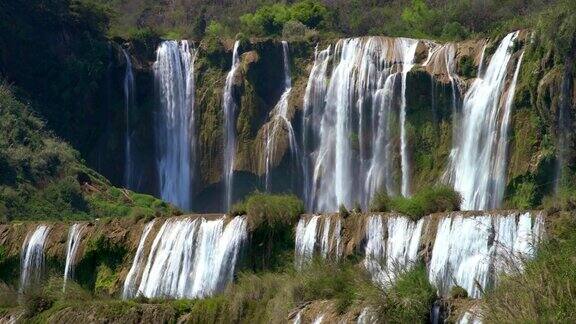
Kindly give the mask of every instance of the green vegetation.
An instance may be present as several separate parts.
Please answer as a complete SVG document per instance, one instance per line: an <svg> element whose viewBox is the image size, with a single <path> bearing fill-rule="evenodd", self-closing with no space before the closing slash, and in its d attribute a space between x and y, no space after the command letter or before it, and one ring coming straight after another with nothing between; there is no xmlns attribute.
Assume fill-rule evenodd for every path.
<svg viewBox="0 0 576 324"><path fill-rule="evenodd" d="M523 274L517 274L504 277L496 288L486 294L481 313L485 322L561 322L565 323L576 321L576 301L573 297L576 293L576 274L574 270L576 263L574 256L576 252L576 219L573 212L565 212L548 218L549 228L547 235L548 240L540 244L537 256L534 260L526 262Z"/></svg>
<svg viewBox="0 0 576 324"><path fill-rule="evenodd" d="M298 220L300 215L304 212L304 203L294 195L288 194L268 194L256 192L246 197L244 201L235 204L230 211L230 215L248 215L248 219L252 232L252 246L250 250L251 255L249 259L254 270L271 269L278 269L292 263L294 244L293 229Z"/></svg>
<svg viewBox="0 0 576 324"><path fill-rule="evenodd" d="M370 210L377 212L387 212L391 211L400 213L408 216L415 220L432 213L460 210L461 199L460 194L450 187L444 186L436 186L434 187L428 187L424 188L411 197L390 197L384 192L380 192L376 194L371 203Z"/></svg>
<svg viewBox="0 0 576 324"><path fill-rule="evenodd" d="M411 270L400 274L395 282L390 289L382 291L383 297L379 298L378 303L373 302L372 306L378 318L383 319L390 323L421 323L426 322L432 305L436 297L436 289L429 283L425 266L421 264Z"/></svg>
<svg viewBox="0 0 576 324"><path fill-rule="evenodd" d="M137 217L171 214L176 211L166 203L147 195L138 194L112 187L106 179L84 165L77 151L59 140L46 130L44 123L31 112L28 106L18 100L10 87L3 83L0 86L0 127L4 130L0 135L0 220L5 221L17 219L37 220L42 219L86 219L102 217L119 217L128 216Z"/></svg>

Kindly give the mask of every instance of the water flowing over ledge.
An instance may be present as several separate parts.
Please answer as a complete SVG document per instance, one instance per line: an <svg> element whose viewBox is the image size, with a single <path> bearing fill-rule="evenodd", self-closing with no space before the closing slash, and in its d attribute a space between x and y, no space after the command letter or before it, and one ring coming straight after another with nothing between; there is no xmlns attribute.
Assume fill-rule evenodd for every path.
<svg viewBox="0 0 576 324"><path fill-rule="evenodd" d="M33 232L28 233L21 250L21 259L20 292L24 292L27 288L40 283L43 273L45 255L44 257L44 248L46 240L50 231L50 227L46 225L38 225Z"/></svg>
<svg viewBox="0 0 576 324"><path fill-rule="evenodd" d="M155 139L156 143L157 169L159 180L159 193L161 198L185 210L191 209L192 188L196 157L196 118L194 112L195 85L194 80L194 63L196 55L196 51L186 40L178 42L174 41L166 41L161 43L157 50L157 57L154 66L154 71L157 95L159 102L159 109L156 119Z"/></svg>
<svg viewBox="0 0 576 324"><path fill-rule="evenodd" d="M162 224L150 248L144 268L142 270L142 252L136 254L133 265L134 270L126 282L123 295L127 297L142 295L149 298L156 297L189 298L206 297L223 290L226 284L232 280L240 250L247 237L247 223L245 217L236 217L232 219L225 225L226 216L215 219L197 218L193 219L188 217L169 219ZM139 247L145 244L149 231L145 228Z"/></svg>
<svg viewBox="0 0 576 324"><path fill-rule="evenodd" d="M344 220L345 225L341 223L338 215L314 215L301 218L296 231L296 266L305 271L304 265L314 257L326 258L331 255L323 251L325 246L333 246L335 242L342 247L339 253L348 254L359 252L364 254L363 265L375 281L385 287L391 284L397 274L407 270L414 264L422 261L426 264L430 282L437 288L440 295L448 295L453 286L458 285L465 289L472 298L480 298L484 290L497 283L499 273L517 273L522 271L524 262L534 256L539 242L544 234L544 212L530 212L496 211L494 212L455 212L430 215L414 222L404 216L392 214L364 214L356 216L357 220ZM335 237L331 224L337 222L341 237ZM349 232L354 226L356 233ZM346 227L346 231L341 231L341 227Z"/></svg>

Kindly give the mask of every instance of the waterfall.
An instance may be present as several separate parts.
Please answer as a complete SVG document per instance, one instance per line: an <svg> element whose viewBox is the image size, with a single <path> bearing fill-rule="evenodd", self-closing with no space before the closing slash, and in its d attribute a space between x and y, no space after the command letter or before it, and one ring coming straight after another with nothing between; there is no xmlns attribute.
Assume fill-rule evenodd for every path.
<svg viewBox="0 0 576 324"><path fill-rule="evenodd" d="M443 219L439 222L429 267L429 279L437 288L442 295L446 295L454 285L458 285L467 290L470 297L479 298L485 289L494 284L499 273L509 273L522 270L523 261L534 256L535 248L539 241L543 230L543 215L539 213L533 216L529 213L518 214L514 213L499 216L485 215L466 217L461 213L456 212Z"/></svg>
<svg viewBox="0 0 576 324"><path fill-rule="evenodd" d="M77 252L80 245L82 236L84 231L87 227L87 223L76 223L71 226L68 233L66 257L64 275L63 291L65 291L66 287L67 280L73 277L75 263L77 260Z"/></svg>
<svg viewBox="0 0 576 324"><path fill-rule="evenodd" d="M330 46L326 49L319 52L316 46L314 64L309 76L305 92L303 103L302 146L303 155L304 189L303 191L305 203L308 211L312 209L309 193L311 189L310 168L311 161L309 147L312 143L318 140L318 138L310 138L308 134L312 131L311 135L315 135L312 128L320 123L322 116L321 111L313 108L323 106L325 95L327 89L327 85L325 77L330 57Z"/></svg>
<svg viewBox="0 0 576 324"><path fill-rule="evenodd" d="M22 247L21 258L20 292L24 292L27 288L40 283L43 274L44 260L45 257L44 252L44 248L46 240L50 231L50 227L46 225L38 225L33 232L28 234Z"/></svg>
<svg viewBox="0 0 576 324"><path fill-rule="evenodd" d="M402 216L394 216L385 218L380 215L372 215L367 219L366 228L366 241L364 266L372 276L373 280L383 286L389 286L394 280L396 275L407 269L417 261L420 241L423 227L425 219L421 219L417 222L413 222Z"/></svg>
<svg viewBox="0 0 576 324"><path fill-rule="evenodd" d="M413 66L415 53L418 41L404 38L367 37L338 40L333 53L328 49L317 53L306 90L304 106L305 184L308 209L314 211L332 211L342 204L350 208L356 201L366 207L374 193L382 189L393 196L399 192L407 196L410 192L410 168L407 135L405 125L406 109L406 76ZM327 70L331 62L332 70ZM400 147L396 144L399 137ZM395 130L400 128L399 135Z"/></svg>
<svg viewBox="0 0 576 324"><path fill-rule="evenodd" d="M157 49L157 56L154 65L154 72L158 98L160 103L160 108L156 117L156 148L159 183L159 191L161 198L185 210L189 210L191 206L191 197L195 164L196 144L196 126L194 110L194 62L197 50L191 48L186 40L179 41L163 41Z"/></svg>
<svg viewBox="0 0 576 324"><path fill-rule="evenodd" d="M282 41L284 79L284 90L278 102L270 114L270 121L267 126L266 132L265 155L265 185L266 191L271 192L271 182L270 175L273 162L276 157L276 147L278 144L278 137L280 132L286 132L289 142L291 158L296 159L295 165L298 166L298 160L299 156L297 144L294 131L291 123L288 117L288 106L290 94L292 89L290 67L288 42Z"/></svg>
<svg viewBox="0 0 576 324"><path fill-rule="evenodd" d="M318 324L322 323L324 316L324 314L322 314L318 316L312 323L313 324Z"/></svg>
<svg viewBox="0 0 576 324"><path fill-rule="evenodd" d="M411 39L400 38L398 41L401 61L402 63L402 86L400 119L401 135L401 169L402 173L401 190L402 195L406 197L410 195L410 168L409 159L407 151L407 142L405 125L406 123L406 80L407 74L412 68L416 49L418 42Z"/></svg>
<svg viewBox="0 0 576 324"><path fill-rule="evenodd" d="M225 198L225 206L227 212L232 205L233 189L233 175L236 150L236 114L237 106L234 97L234 81L237 69L240 65L238 50L239 49L240 41L236 41L234 45L231 68L227 75L223 95L222 106L224 114L224 129L223 133L224 143L224 170L223 170Z"/></svg>
<svg viewBox="0 0 576 324"><path fill-rule="evenodd" d="M454 188L461 193L463 198L462 208L467 210L490 209L499 207L504 193L506 157L508 140L507 135L516 79L521 61L521 57L518 61L514 78L508 88L508 97L503 97L507 75L508 66L512 56L510 49L519 32L515 32L507 35L500 43L496 51L491 58L483 75L475 80L464 97L462 121L458 136L454 165Z"/></svg>
<svg viewBox="0 0 576 324"><path fill-rule="evenodd" d="M132 264L124 282L122 294L122 299L127 299L132 298L136 296L135 286L139 269L142 267L145 260L144 257L144 250L147 240L148 236L154 225L155 221L153 220L145 225Z"/></svg>
<svg viewBox="0 0 576 324"><path fill-rule="evenodd" d="M301 269L310 263L315 255L318 255L324 259L331 257L338 259L342 252L341 237L341 230L342 226L340 217L335 215L331 216L327 215L313 215L310 217L302 217L299 221L296 229L295 262L296 269Z"/></svg>
<svg viewBox="0 0 576 324"><path fill-rule="evenodd" d="M370 307L364 307L361 312L357 319L356 323L359 324L368 324L377 323L378 321L376 317L372 312Z"/></svg>
<svg viewBox="0 0 576 324"><path fill-rule="evenodd" d="M198 298L209 296L224 289L227 283L232 281L237 260L242 246L247 238L247 221L245 217L234 217L225 225L226 215L217 219L195 218L175 218L169 219L162 225L152 243L136 294L147 297ZM136 291L135 286L125 290L129 291Z"/></svg>
<svg viewBox="0 0 576 324"><path fill-rule="evenodd" d="M124 56L126 65L123 85L125 112L126 125L125 142L125 152L124 183L126 188L131 189L138 189L139 182L135 177L134 160L134 154L132 151L132 139L130 115L135 103L134 94L135 96L135 84L132 65L129 55L125 49L121 48L122 52Z"/></svg>

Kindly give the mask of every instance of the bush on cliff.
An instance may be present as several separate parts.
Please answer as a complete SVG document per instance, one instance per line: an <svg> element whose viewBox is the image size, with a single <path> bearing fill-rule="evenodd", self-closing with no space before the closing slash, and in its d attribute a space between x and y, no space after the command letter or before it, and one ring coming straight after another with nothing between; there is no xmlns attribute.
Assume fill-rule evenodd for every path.
<svg viewBox="0 0 576 324"><path fill-rule="evenodd" d="M376 193L370 205L370 210L374 212L397 212L405 215L415 220L432 213L460 210L461 198L460 194L451 188L446 186L436 186L434 187L427 187L421 190L411 197L390 197L383 191Z"/></svg>
<svg viewBox="0 0 576 324"><path fill-rule="evenodd" d="M248 259L252 263L251 266L254 270L273 269L280 268L287 264L291 263L294 246L294 242L293 229L300 216L304 211L304 203L294 195L290 194L270 194L255 192L247 197L241 202L235 204L232 208L229 214L234 215L247 215L250 226L253 230L251 233L252 237L250 251L251 255Z"/></svg>

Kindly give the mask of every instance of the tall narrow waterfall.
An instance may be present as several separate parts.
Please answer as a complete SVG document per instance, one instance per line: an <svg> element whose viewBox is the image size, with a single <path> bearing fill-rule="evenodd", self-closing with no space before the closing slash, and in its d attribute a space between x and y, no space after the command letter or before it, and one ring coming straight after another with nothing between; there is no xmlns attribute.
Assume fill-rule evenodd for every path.
<svg viewBox="0 0 576 324"><path fill-rule="evenodd" d="M364 266L372 276L374 281L384 286L390 285L394 280L397 274L405 270L417 261L419 246L425 219L421 219L417 222L412 222L408 218L400 216L396 217L384 217L380 215L373 215L368 218L366 225L366 242Z"/></svg>
<svg viewBox="0 0 576 324"><path fill-rule="evenodd" d="M122 298L125 299L132 298L136 296L136 291L135 291L138 273L140 269L144 266L145 257L144 254L144 250L147 240L148 236L154 225L155 221L153 220L144 225L143 233L141 237L130 269L128 273L124 282L122 294Z"/></svg>
<svg viewBox="0 0 576 324"><path fill-rule="evenodd" d="M291 158L296 160L295 166L298 166L298 160L299 156L297 144L294 131L291 123L288 117L288 102L292 88L290 68L289 49L287 41L282 41L284 81L284 90L278 102L274 108L270 113L270 121L268 124L266 132L265 157L265 186L267 191L271 191L271 182L270 175L272 166L272 162L275 158L277 142L280 132L286 132L289 142Z"/></svg>
<svg viewBox="0 0 576 324"><path fill-rule="evenodd" d="M301 269L305 266L310 263L315 255L326 259L330 257L334 259L338 259L342 253L341 232L342 227L340 217L336 215L314 215L310 217L302 217L299 221L296 229L295 262L296 269Z"/></svg>
<svg viewBox="0 0 576 324"><path fill-rule="evenodd" d="M356 201L366 207L375 192L382 189L392 195L400 193L410 195L410 163L406 127L406 77L413 65L418 41L404 38L366 37L339 40L333 54L328 50L317 53L305 94L304 115L305 175L309 210L318 211L333 211L341 204L351 207ZM330 73L327 68L331 61L333 67Z"/></svg>
<svg viewBox="0 0 576 324"><path fill-rule="evenodd" d="M441 294L447 294L455 284L464 288L472 298L479 298L484 290L495 283L498 273L503 272L511 273L521 270L525 259L534 256L535 248L543 233L543 218L541 214L532 215L528 213L520 214L512 213L500 216L484 215L469 217L465 217L459 213L454 213L451 217L447 217L441 220L438 226L429 267L429 279L438 289Z"/></svg>
<svg viewBox="0 0 576 324"><path fill-rule="evenodd" d="M191 206L191 196L195 164L196 144L196 125L194 109L194 63L196 52L186 40L179 41L163 41L157 50L157 56L154 65L154 72L160 108L156 117L156 149L160 196L166 200L185 210L189 210Z"/></svg>
<svg viewBox="0 0 576 324"><path fill-rule="evenodd" d="M303 190L305 203L308 211L313 209L311 200L309 194L312 187L312 181L310 175L314 171L310 170L311 162L314 162L312 157L310 157L310 148L318 139L313 128L320 124L322 117L321 112L313 107L323 107L327 88L326 78L326 74L330 57L330 47L324 50L318 52L318 45L315 50L315 55L314 64L309 76L304 97L303 108L302 141L304 186Z"/></svg>
<svg viewBox="0 0 576 324"><path fill-rule="evenodd" d="M138 189L138 181L134 167L134 158L132 148L132 137L131 122L130 115L135 103L134 99L135 85L132 64L129 55L126 50L122 48L122 50L125 60L126 65L123 85L125 112L126 127L125 140L125 153L124 182L125 187L131 189Z"/></svg>
<svg viewBox="0 0 576 324"><path fill-rule="evenodd" d="M233 193L233 173L236 150L236 113L237 107L234 96L234 83L235 75L240 63L238 52L240 41L236 41L234 45L231 68L227 76L223 94L222 106L224 114L224 161L223 165L224 167L223 174L224 180L225 202L226 211L228 211L232 205Z"/></svg>
<svg viewBox="0 0 576 324"><path fill-rule="evenodd" d="M401 138L401 169L402 173L401 190L402 195L406 197L410 195L410 167L407 149L406 126L405 128L406 120L406 80L407 74L412 68L416 49L418 42L411 39L400 38L397 42L397 50L400 50L399 57L401 58L402 66L402 86L400 118Z"/></svg>
<svg viewBox="0 0 576 324"><path fill-rule="evenodd" d="M236 217L232 219L225 225L226 216L212 220L202 218L177 218L169 219L162 225L153 241L143 270L135 270L142 274L138 284L133 278L136 274L131 275L127 280L128 287L124 287L124 291L128 292L126 297L141 295L151 298L156 297L191 298L205 297L221 291L233 278L235 268L241 247L247 239L247 222L245 217ZM141 264L139 258L135 258L135 263ZM146 228L143 237L148 235Z"/></svg>
<svg viewBox="0 0 576 324"><path fill-rule="evenodd" d="M67 246L66 258L64 274L63 292L66 288L66 283L68 279L73 277L74 269L75 264L77 260L77 254L81 241L83 233L87 226L87 223L76 223L71 226L68 233Z"/></svg>
<svg viewBox="0 0 576 324"><path fill-rule="evenodd" d="M496 51L491 58L482 76L476 79L467 92L464 99L462 119L453 166L454 170L454 186L462 195L463 199L462 208L471 210L498 208L504 195L505 169L507 158L508 133L511 109L517 76L521 61L521 57L517 61L515 76L507 88L508 96L504 96L509 67L512 55L510 50L519 32L515 32L507 35L500 43Z"/></svg>
<svg viewBox="0 0 576 324"><path fill-rule="evenodd" d="M44 248L46 240L50 231L50 227L46 225L38 225L32 233L28 233L21 250L21 263L20 286L20 292L24 291L29 287L33 285L39 284L43 274L44 260L45 257L44 252Z"/></svg>

